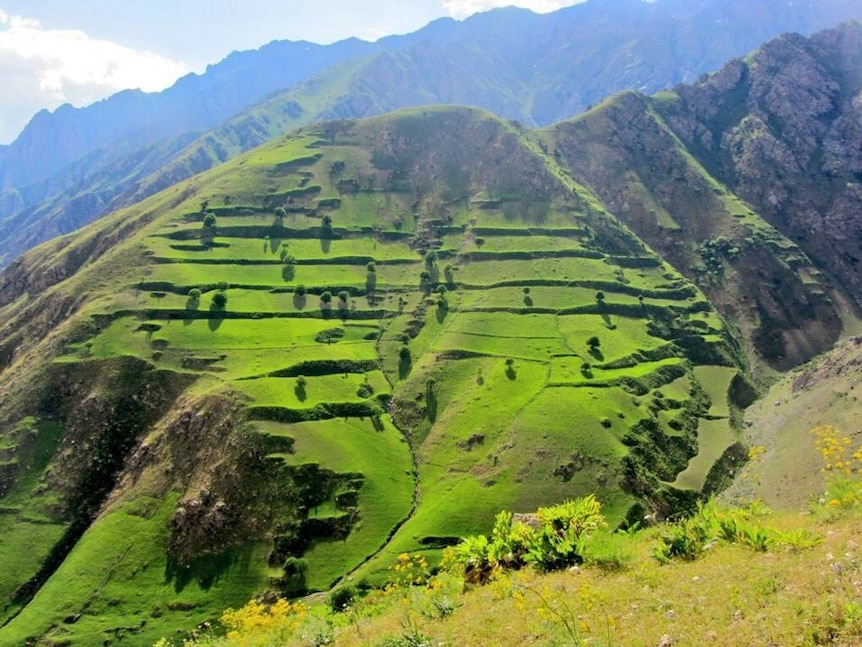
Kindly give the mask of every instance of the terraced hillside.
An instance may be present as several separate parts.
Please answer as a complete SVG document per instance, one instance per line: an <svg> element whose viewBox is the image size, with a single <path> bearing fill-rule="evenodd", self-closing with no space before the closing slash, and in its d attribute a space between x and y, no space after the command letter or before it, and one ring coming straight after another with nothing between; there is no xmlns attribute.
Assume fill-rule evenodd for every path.
<svg viewBox="0 0 862 647"><path fill-rule="evenodd" d="M638 239L548 155L545 139L481 112L464 108L426 108L360 122L331 122L276 141L99 223L79 235L38 248L5 282L0 347L4 401L0 405L0 538L1 644L21 644L30 637L68 644L141 643L202 621L266 588L289 595L327 589L342 578L378 583L397 553L421 551L433 558L445 544L487 528L498 509L528 510L568 497L596 491L613 523L638 521L649 512L668 515L723 485L743 452L732 423L746 382L737 343L703 293Z"/></svg>

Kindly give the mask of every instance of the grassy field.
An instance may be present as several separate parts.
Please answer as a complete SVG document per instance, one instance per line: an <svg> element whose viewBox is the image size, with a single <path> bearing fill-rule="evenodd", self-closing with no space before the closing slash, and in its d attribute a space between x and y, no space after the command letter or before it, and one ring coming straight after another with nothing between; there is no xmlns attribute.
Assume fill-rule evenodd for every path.
<svg viewBox="0 0 862 647"><path fill-rule="evenodd" d="M542 190L523 188L521 175L496 182L488 163L473 164L472 153L447 168L455 179L472 172L461 193L429 184L428 146L413 146L416 123L446 111L412 114L385 136L386 120L281 139L195 179L194 189L163 199L148 225L117 254L118 265L135 249L139 264L123 268L126 280L91 306L95 317L64 347L63 364L92 367L116 357L130 356L194 381L189 393L226 399L252 419L267 460L285 479L322 478L318 497L308 509L288 486L272 499L297 500L294 517L273 515L254 540L170 577L164 548L176 506L217 486L240 468L211 455L182 480L170 472L150 477L178 483L170 501L139 501L137 484L115 495L113 511L102 516L21 614L0 631L0 644L20 644L29 636L47 636L57 644L104 644L106 625L139 644L207 619L277 583L282 565L267 563L290 521L304 524L316 534L290 557L305 559L307 588L324 591L341 578L381 583L398 553L419 551L436 560L444 543L487 528L500 508L527 512L547 503L596 492L612 525L620 524L640 498L623 487L623 462L643 437L632 431L655 422L659 433L674 436L670 412L654 410L644 392L661 385L667 396L687 404L692 384L700 382L713 401L709 417L729 415L725 397L734 368L697 365L691 336L724 349L723 324L699 291L637 243L595 204L585 210L579 187L543 170L533 147L518 144L509 154L534 171ZM737 433L725 420L699 420L699 452L674 484L681 489L695 488ZM0 555L21 549L30 523L9 514ZM11 572L8 582L24 580L60 531L48 525L30 560ZM506 125L475 116L501 147L518 141ZM181 438L190 421L138 442L144 449ZM391 168L394 153L379 148L397 140L406 158ZM280 263L282 249L297 259L289 272ZM215 214L215 230L204 233L204 212ZM628 240L638 257L619 257ZM183 401L192 422L204 415ZM336 536L333 526L347 518L347 531ZM195 286L204 292L196 302L187 292ZM319 296L325 289L333 294L328 307ZM326 490L350 482L357 490Z"/></svg>
<svg viewBox="0 0 862 647"><path fill-rule="evenodd" d="M380 432L369 421L352 418L284 425L276 423L257 423L263 433L275 435L288 435L295 440L295 453L282 456L288 463L297 464L316 462L338 472L361 473L364 477L359 499L360 522L345 540L317 542L305 555L310 573L308 585L311 590L326 590L338 579L358 566L366 557L370 557L382 546L389 531L409 516L413 500L413 480L411 455L404 439L387 418Z"/></svg>

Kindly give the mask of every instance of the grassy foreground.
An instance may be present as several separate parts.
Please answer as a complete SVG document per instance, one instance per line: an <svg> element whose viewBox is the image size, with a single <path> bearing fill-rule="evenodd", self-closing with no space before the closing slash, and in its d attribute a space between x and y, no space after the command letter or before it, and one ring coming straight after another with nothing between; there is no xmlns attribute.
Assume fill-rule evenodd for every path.
<svg viewBox="0 0 862 647"><path fill-rule="evenodd" d="M342 613L292 607L280 629L277 620L248 621L229 639L200 638L192 644L245 645L504 645L508 644L653 646L658 645L858 645L862 639L862 605L860 585L859 511L821 510L817 512L758 516L755 523L769 532L806 535L815 546L795 548L785 543L761 552L742 544L717 541L696 560L674 560L664 565L652 555L668 527L656 527L613 543L613 554L571 570L543 575L529 569L499 576L488 585L463 593L461 581L448 573L439 576L426 586L397 586L371 596Z"/></svg>
<svg viewBox="0 0 862 647"><path fill-rule="evenodd" d="M348 588L334 591L326 604L253 601L239 610L229 610L221 617L222 626L200 627L182 644L232 646L320 645L379 646L502 645L510 644L663 646L678 645L862 645L862 564L857 530L862 516L862 449L856 449L834 428L822 426L814 430L815 445L825 464L826 492L804 512L774 513L757 501L743 508L704 503L692 517L634 532L611 534L601 526L595 500L590 497L562 506L540 509L534 520L524 522L501 514L490 538L471 537L449 552L441 570L433 575L421 555L401 555L392 568L389 586L362 595ZM539 556L536 541L551 518L555 522L554 537L574 537L577 548L544 545ZM556 572L547 572L549 550L558 558L568 549L571 559L556 561ZM559 524L559 510L573 511L570 524ZM157 646L173 644L165 638Z"/></svg>

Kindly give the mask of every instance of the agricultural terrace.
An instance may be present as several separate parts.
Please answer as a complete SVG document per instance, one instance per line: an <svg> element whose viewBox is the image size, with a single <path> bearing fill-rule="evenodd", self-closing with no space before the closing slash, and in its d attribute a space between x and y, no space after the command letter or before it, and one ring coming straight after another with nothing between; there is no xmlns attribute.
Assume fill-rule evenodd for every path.
<svg viewBox="0 0 862 647"><path fill-rule="evenodd" d="M639 497L699 490L736 438L728 423L727 389L735 373L721 322L699 291L569 185L549 174L547 201L483 186L482 163L457 185L419 186L419 160L399 160L372 148L381 122L338 134L308 131L261 148L200 177L146 232L141 274L105 308L97 335L69 349L65 362L133 355L162 368L201 376L197 388L234 396L244 405L257 433L269 439L270 460L292 473L315 466L340 484L306 511L299 524L316 530L300 557L307 568L296 591L324 590L344 576L375 582L397 554L407 551L437 556L444 545L488 527L499 509L532 510L547 503L595 491L612 522L637 521ZM496 121L493 135L508 143L512 135ZM266 577L290 576L271 561Z"/></svg>

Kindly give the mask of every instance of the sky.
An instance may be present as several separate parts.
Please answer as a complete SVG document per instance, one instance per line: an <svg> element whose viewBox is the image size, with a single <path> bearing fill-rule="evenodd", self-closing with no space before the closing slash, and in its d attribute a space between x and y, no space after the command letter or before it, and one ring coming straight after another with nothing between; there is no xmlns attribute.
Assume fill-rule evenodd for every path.
<svg viewBox="0 0 862 647"><path fill-rule="evenodd" d="M584 0L241 0L0 0L0 76L3 86L0 96L0 145L11 142L38 110L52 110L65 103L82 107L128 87L154 92L170 86L183 74L204 71L207 64L216 63L233 51L257 48L275 39L305 40L324 44L352 36L367 40L415 31L434 19L447 16L458 19L499 6L515 5L539 12L549 12Z"/></svg>

